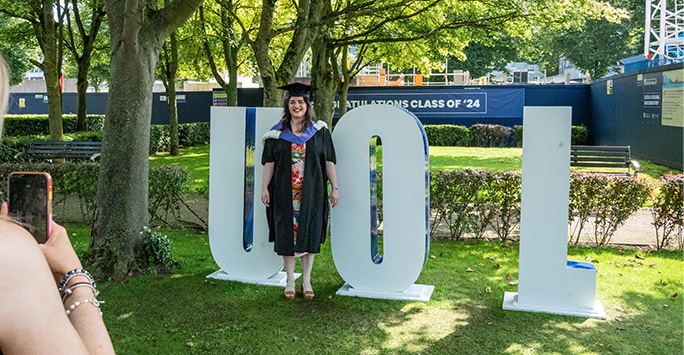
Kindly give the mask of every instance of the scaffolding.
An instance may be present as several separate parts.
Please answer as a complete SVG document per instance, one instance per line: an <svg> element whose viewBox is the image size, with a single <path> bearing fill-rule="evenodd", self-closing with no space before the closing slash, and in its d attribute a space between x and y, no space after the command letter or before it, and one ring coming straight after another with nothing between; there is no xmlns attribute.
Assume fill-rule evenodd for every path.
<svg viewBox="0 0 684 355"><path fill-rule="evenodd" d="M646 6L645 27L644 55L653 61L655 65L660 65L684 62L684 0L647 0ZM668 10L668 3L670 3L670 7Z"/></svg>

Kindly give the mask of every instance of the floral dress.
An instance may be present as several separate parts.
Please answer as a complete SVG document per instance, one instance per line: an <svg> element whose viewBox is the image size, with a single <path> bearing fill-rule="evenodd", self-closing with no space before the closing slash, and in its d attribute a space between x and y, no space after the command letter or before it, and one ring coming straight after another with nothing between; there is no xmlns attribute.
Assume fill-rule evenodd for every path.
<svg viewBox="0 0 684 355"><path fill-rule="evenodd" d="M296 245L298 225L298 221L301 201L301 195L303 183L306 149L306 143L302 145L291 143L292 191L293 222L294 230L294 242ZM307 254L305 253L295 253L295 258Z"/></svg>

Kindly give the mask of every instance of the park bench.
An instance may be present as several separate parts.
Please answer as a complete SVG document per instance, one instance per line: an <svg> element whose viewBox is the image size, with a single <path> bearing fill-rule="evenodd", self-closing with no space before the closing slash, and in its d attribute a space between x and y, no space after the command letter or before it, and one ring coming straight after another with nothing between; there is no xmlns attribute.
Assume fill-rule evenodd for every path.
<svg viewBox="0 0 684 355"><path fill-rule="evenodd" d="M32 159L89 159L93 161L100 156L101 148L101 142L62 141L32 141L29 150L25 153ZM20 153L15 156L16 157L24 153Z"/></svg>
<svg viewBox="0 0 684 355"><path fill-rule="evenodd" d="M636 176L640 169L640 165L637 161L631 160L630 153L630 146L600 146L578 145L571 145L571 167L602 168L611 168L611 170L595 171L594 172L605 174L631 176ZM630 166L634 166L634 171L632 174ZM619 172L614 169L621 169Z"/></svg>

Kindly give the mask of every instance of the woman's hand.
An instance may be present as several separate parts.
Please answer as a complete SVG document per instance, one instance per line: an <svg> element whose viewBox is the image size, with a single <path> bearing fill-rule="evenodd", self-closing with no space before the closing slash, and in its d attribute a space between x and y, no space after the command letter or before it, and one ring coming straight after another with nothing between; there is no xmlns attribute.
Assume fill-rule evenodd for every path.
<svg viewBox="0 0 684 355"><path fill-rule="evenodd" d="M262 191L261 196L261 200L262 202L266 207L270 207L270 194L267 188L263 188Z"/></svg>
<svg viewBox="0 0 684 355"><path fill-rule="evenodd" d="M333 208L338 204L339 200L339 189L336 187L332 187L331 189L330 198L330 202Z"/></svg>
<svg viewBox="0 0 684 355"><path fill-rule="evenodd" d="M52 232L45 244L38 244L46 259L56 281L57 282L61 281L65 274L70 271L76 269L81 269L82 265L72 246L65 228L58 224L52 221Z"/></svg>
<svg viewBox="0 0 684 355"><path fill-rule="evenodd" d="M61 281L65 274L71 270L83 268L72 246L65 228L52 221L51 228L52 232L45 244L38 244L47 262L56 281L57 282ZM5 202L0 210L0 215L4 216L8 216L8 204Z"/></svg>

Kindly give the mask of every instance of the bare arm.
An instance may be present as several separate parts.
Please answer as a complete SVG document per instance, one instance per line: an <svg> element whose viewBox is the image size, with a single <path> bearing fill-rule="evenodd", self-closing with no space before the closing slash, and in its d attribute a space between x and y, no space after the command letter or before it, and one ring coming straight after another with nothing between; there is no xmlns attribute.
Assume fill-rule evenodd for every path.
<svg viewBox="0 0 684 355"><path fill-rule="evenodd" d="M0 294L4 295L0 307L0 347L5 354L24 353L115 354L112 345L98 308L89 301L84 304L80 301L95 299L94 292L88 287L76 287L72 295L62 303L57 288L57 282L61 281L65 273L74 269L81 268L81 264L69 241L66 229L53 222L52 233L48 242L39 246L24 229L10 222L0 220L0 268L9 272L0 273ZM89 281L85 276L74 276L66 286ZM64 310L78 301L79 305L67 316ZM6 204L3 203L1 215L7 216Z"/></svg>
<svg viewBox="0 0 684 355"><path fill-rule="evenodd" d="M335 207L339 201L339 190L336 173L336 167L335 163L328 161L326 164L326 171L327 177L331 184L330 201L333 207Z"/></svg>
<svg viewBox="0 0 684 355"><path fill-rule="evenodd" d="M112 344L98 307L89 302L82 304L84 300L92 300L96 298L93 290L88 287L73 288L73 293L65 299L63 304L65 311L76 302L80 303L69 313L68 317L87 349L89 354L114 354ZM65 228L53 222L52 233L47 243L43 244L41 248L57 282L61 281L64 275L71 270L82 268L80 261L74 251ZM90 282L87 277L78 275L72 278L65 286L69 287L77 283Z"/></svg>
<svg viewBox="0 0 684 355"><path fill-rule="evenodd" d="M270 194L268 190L268 186L272 178L274 170L274 162L269 162L264 164L262 179L262 186L261 199L264 204L268 207L270 207Z"/></svg>
<svg viewBox="0 0 684 355"><path fill-rule="evenodd" d="M65 354L87 354L86 346L66 315L48 265L33 237L22 228L10 222L0 220L0 270L0 292L3 296L0 305L0 347L5 354L40 354L44 353Z"/></svg>

